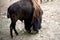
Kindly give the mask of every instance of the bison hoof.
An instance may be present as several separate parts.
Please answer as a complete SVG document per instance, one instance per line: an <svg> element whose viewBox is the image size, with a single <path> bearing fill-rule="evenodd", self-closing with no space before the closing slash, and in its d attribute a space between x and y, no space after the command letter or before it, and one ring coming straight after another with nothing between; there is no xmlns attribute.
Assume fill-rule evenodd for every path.
<svg viewBox="0 0 60 40"><path fill-rule="evenodd" d="M31 33L31 30L27 30L28 33Z"/></svg>
<svg viewBox="0 0 60 40"><path fill-rule="evenodd" d="M13 36L10 37L13 39Z"/></svg>
<svg viewBox="0 0 60 40"><path fill-rule="evenodd" d="M38 30L33 30L31 33L35 34L39 32Z"/></svg>
<svg viewBox="0 0 60 40"><path fill-rule="evenodd" d="M18 36L18 33L16 33L16 36Z"/></svg>

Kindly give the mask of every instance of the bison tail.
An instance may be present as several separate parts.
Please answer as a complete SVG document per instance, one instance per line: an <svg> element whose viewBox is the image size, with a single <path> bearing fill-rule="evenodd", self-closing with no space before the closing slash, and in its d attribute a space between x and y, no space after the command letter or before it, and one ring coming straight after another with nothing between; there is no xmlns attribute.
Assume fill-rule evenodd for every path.
<svg viewBox="0 0 60 40"><path fill-rule="evenodd" d="M8 12L7 14L7 18L10 18L10 14Z"/></svg>

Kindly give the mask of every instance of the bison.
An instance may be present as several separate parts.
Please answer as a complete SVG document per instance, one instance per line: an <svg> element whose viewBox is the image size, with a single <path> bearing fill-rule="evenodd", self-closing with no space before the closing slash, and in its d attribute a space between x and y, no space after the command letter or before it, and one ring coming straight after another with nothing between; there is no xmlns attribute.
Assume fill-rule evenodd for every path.
<svg viewBox="0 0 60 40"><path fill-rule="evenodd" d="M17 20L23 21L24 20L25 28L28 33L31 33L31 27L33 27L33 29L35 31L38 32L38 30L41 28L42 14L43 12L42 9L39 8L36 10L38 13L34 13L35 10L35 7L33 6L34 4L32 0L20 0L20 1L14 3L12 5L9 6L7 11L8 13L7 13L7 17L11 19L11 24L10 24L10 34L13 39L13 35L12 32L14 30L17 36L18 35L18 32L16 31L15 25L16 25ZM39 10L38 10L39 9ZM38 14L38 15L37 14ZM36 15L37 15L37 16Z"/></svg>

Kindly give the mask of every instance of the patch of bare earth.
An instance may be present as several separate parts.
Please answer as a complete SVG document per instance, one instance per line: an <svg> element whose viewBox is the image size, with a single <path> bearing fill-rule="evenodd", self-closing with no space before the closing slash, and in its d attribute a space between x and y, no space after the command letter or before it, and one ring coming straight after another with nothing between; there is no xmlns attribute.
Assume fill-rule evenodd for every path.
<svg viewBox="0 0 60 40"><path fill-rule="evenodd" d="M12 4L13 3L12 1L14 1L15 2L14 0L12 0L11 2L8 1L8 4L7 3L5 5L4 4L3 5L1 4L0 7L1 9L0 9L0 40L60 40L60 0L54 1L52 2L43 3L43 4L41 4L41 6L44 12L44 14L43 14L42 27L38 34L29 34L24 31L24 24L22 22L19 21L17 21L17 23L16 23L16 28L18 32L20 34L17 36L14 34L14 38L13 39L11 39L11 37L10 37L10 31L9 31L10 29L9 29L9 26L11 22L10 19L7 18L6 16L6 11L7 11L7 9L10 4L10 3ZM1 5L2 5L2 6Z"/></svg>

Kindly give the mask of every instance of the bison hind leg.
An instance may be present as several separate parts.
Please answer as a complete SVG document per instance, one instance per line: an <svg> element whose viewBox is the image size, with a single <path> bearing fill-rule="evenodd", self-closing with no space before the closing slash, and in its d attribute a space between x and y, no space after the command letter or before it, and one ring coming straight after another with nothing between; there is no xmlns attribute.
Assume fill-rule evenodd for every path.
<svg viewBox="0 0 60 40"><path fill-rule="evenodd" d="M16 23L17 19L18 20L16 16L15 15L11 15L11 19L10 30L10 34L13 39L13 29L16 35L18 35L18 32L17 32L15 27Z"/></svg>

